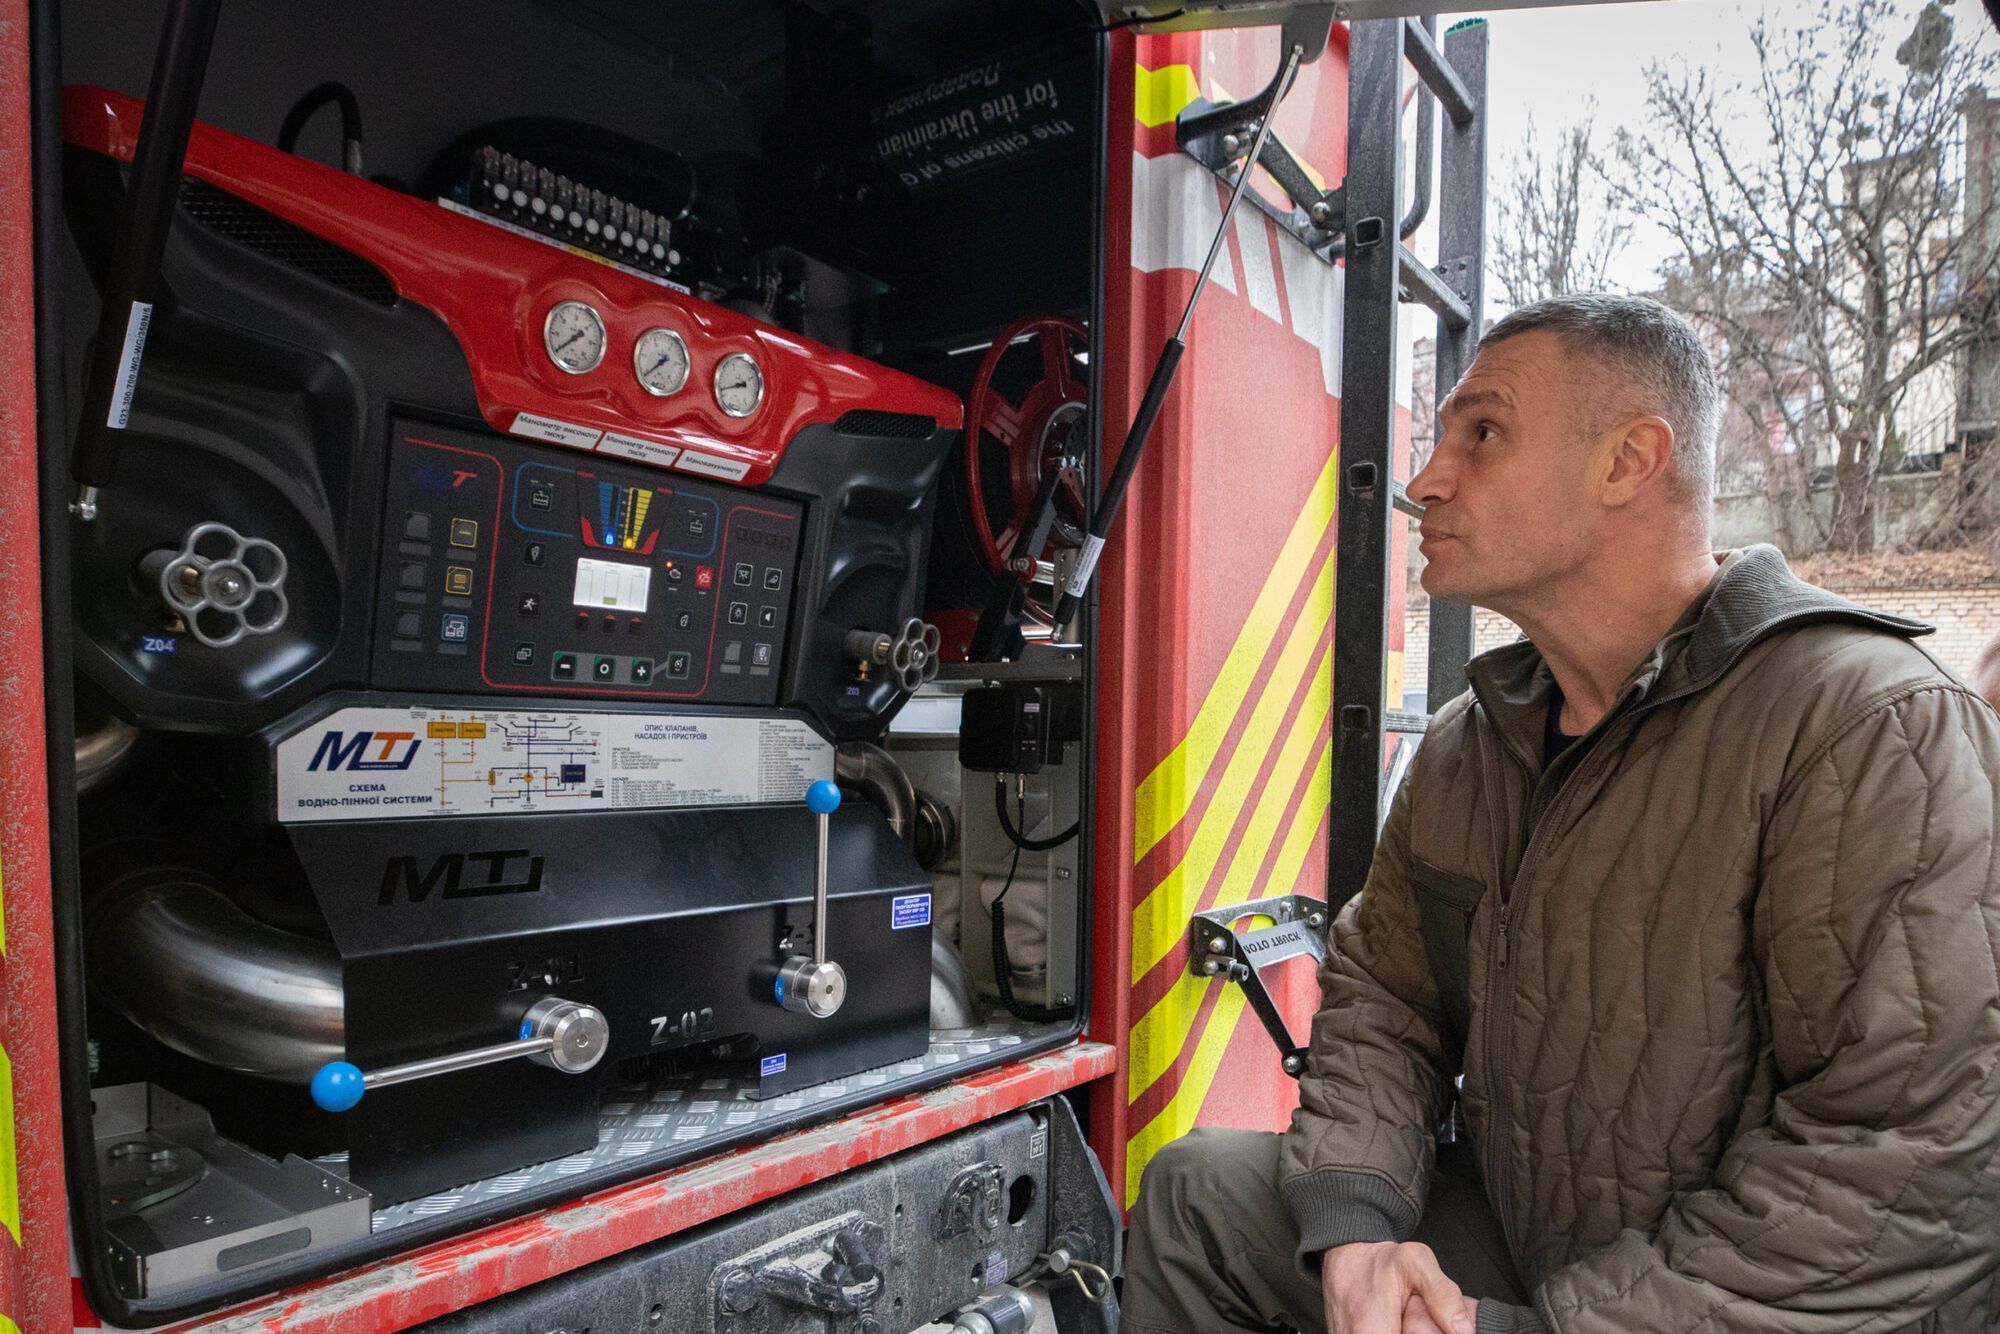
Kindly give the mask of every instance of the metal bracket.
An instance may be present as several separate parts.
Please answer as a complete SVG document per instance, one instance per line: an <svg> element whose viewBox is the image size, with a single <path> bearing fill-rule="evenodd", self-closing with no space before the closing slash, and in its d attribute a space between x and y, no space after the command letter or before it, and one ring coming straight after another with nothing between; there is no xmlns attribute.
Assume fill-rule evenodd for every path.
<svg viewBox="0 0 2000 1334"><path fill-rule="evenodd" d="M1304 895L1286 895L1196 912L1189 923L1189 969L1197 977L1220 977L1242 984L1249 1002L1280 1052L1282 1069L1296 1079L1306 1066L1306 1046L1296 1043L1261 977L1261 969L1308 953L1317 962L1324 960L1328 905L1322 900ZM1272 925L1240 934L1232 930L1235 923L1253 915L1272 918Z"/></svg>
<svg viewBox="0 0 2000 1334"><path fill-rule="evenodd" d="M1268 135L1258 161L1285 192L1293 207L1286 210L1255 190L1246 190L1246 199L1324 260L1330 258L1330 251L1346 228L1345 190L1339 186L1323 191L1314 185L1301 164L1275 131ZM1243 159L1277 87L1275 82L1261 93L1244 101L1218 105L1199 98L1181 112L1176 125L1176 140L1182 149L1232 187L1237 171L1248 168Z"/></svg>

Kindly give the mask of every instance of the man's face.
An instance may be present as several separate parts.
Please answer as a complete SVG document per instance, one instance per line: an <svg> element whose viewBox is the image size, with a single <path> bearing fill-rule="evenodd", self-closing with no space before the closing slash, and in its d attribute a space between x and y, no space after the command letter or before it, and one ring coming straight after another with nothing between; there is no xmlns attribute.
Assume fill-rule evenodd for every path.
<svg viewBox="0 0 2000 1334"><path fill-rule="evenodd" d="M1593 381L1607 374L1588 360L1569 356L1553 333L1531 331L1481 351L1440 409L1438 446L1408 487L1411 498L1426 508L1420 527L1424 588L1432 595L1507 611L1533 600L1587 558L1598 516L1588 481L1594 448L1582 433L1594 416Z"/></svg>

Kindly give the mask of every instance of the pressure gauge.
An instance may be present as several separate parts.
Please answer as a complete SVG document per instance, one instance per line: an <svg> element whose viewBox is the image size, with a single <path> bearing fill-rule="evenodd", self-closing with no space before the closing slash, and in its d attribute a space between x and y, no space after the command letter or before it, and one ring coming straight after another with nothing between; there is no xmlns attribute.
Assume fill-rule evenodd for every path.
<svg viewBox="0 0 2000 1334"><path fill-rule="evenodd" d="M764 391L763 375L756 362L748 354L736 353L725 357L717 367L714 377L714 391L717 403L726 414L739 418L751 415L760 405Z"/></svg>
<svg viewBox="0 0 2000 1334"><path fill-rule="evenodd" d="M652 328L643 333L635 345L633 363L636 376L642 387L651 394L662 397L674 394L684 387L689 377L690 363L689 354L683 339L674 331L664 328Z"/></svg>
<svg viewBox="0 0 2000 1334"><path fill-rule="evenodd" d="M605 327L598 313L588 304L574 300L562 302L552 307L544 321L544 342L549 356L558 368L570 374L584 374L597 368L603 360L607 343Z"/></svg>

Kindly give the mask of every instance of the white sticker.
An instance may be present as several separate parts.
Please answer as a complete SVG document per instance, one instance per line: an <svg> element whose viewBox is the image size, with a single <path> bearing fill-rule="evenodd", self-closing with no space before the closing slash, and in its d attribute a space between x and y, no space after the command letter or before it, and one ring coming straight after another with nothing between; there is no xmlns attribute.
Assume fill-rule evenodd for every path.
<svg viewBox="0 0 2000 1334"><path fill-rule="evenodd" d="M682 452L677 448L649 440L606 431L598 447L602 452L662 467L671 466Z"/></svg>
<svg viewBox="0 0 2000 1334"><path fill-rule="evenodd" d="M1078 559L1064 590L1067 595L1081 598L1087 590L1105 544L1105 539L1095 535L1088 535L1079 550Z"/></svg>
<svg viewBox="0 0 2000 1334"><path fill-rule="evenodd" d="M106 425L114 429L125 429L128 423L145 341L149 330L153 307L150 303L134 302L130 311Z"/></svg>
<svg viewBox="0 0 2000 1334"><path fill-rule="evenodd" d="M751 469L747 463L684 449L676 466L681 470L700 475L735 481L743 479Z"/></svg>
<svg viewBox="0 0 2000 1334"><path fill-rule="evenodd" d="M833 777L833 747L798 719L695 715L653 715L416 706L342 709L280 742L276 752L278 817L285 822L800 802L809 783Z"/></svg>
<svg viewBox="0 0 2000 1334"><path fill-rule="evenodd" d="M596 446L603 433L593 428L525 412L519 412L510 428L513 434L578 449L591 449Z"/></svg>

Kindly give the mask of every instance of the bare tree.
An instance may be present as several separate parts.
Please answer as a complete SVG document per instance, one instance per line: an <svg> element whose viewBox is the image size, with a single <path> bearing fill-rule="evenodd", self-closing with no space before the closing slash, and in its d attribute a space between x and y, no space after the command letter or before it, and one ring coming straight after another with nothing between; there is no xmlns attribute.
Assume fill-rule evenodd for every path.
<svg viewBox="0 0 2000 1334"><path fill-rule="evenodd" d="M1969 106L1983 107L1993 57L1954 35L1951 17L1933 0L1911 19L1893 0L1840 0L1837 11L1785 29L1761 18L1750 29L1758 73L1751 84L1726 86L1683 64L1648 68L1649 132L1618 136L1621 192L1635 213L1662 227L1677 249L1665 296L1716 334L1733 405L1749 438L1766 442L1772 480L1806 499L1792 507L1793 521L1815 525L1824 544L1851 553L1873 546L1876 479L1899 462L1908 432L1951 408L1952 358L1993 336L1997 291L1990 183L1967 196L1961 118ZM1831 468L1831 497L1824 516L1809 494ZM1883 34L1908 32L1891 57ZM1935 409L1912 398L1926 386Z"/></svg>
<svg viewBox="0 0 2000 1334"><path fill-rule="evenodd" d="M1521 144L1502 165L1489 267L1511 304L1519 306L1545 297L1603 289L1609 266L1631 239L1632 226L1623 209L1614 205L1595 147L1594 104L1579 121L1562 127L1547 139L1530 116Z"/></svg>

